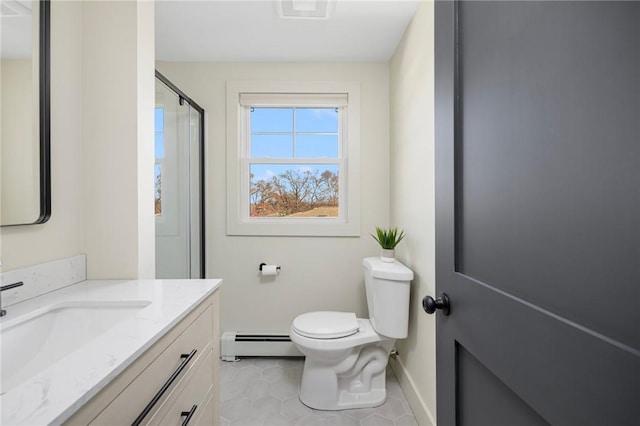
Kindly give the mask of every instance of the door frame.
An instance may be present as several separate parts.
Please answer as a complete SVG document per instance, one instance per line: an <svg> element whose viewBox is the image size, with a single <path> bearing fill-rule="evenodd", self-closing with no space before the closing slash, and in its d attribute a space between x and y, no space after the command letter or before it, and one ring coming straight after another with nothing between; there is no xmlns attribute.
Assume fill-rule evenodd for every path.
<svg viewBox="0 0 640 426"><path fill-rule="evenodd" d="M449 237L455 234L455 186L456 180L453 172L455 168L455 150L457 134L456 130L458 77L456 35L456 3L448 1L435 1L434 20L434 46L435 58L434 62L435 126L435 207L436 285L444 278L450 281L455 272L456 242ZM455 411L455 406L457 398L455 382L436 379L437 405L437 423L445 425L456 425ZM436 353L436 365L439 371L455 371L456 355L454 345L445 349L439 347ZM446 327L446 319L439 311L437 314L436 343L442 327ZM451 309L451 314L455 315L456 306L454 300Z"/></svg>

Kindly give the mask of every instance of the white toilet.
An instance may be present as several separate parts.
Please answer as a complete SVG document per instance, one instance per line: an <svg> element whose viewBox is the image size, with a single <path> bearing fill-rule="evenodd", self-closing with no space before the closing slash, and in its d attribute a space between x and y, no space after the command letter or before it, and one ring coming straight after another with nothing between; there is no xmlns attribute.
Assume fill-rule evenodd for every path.
<svg viewBox="0 0 640 426"><path fill-rule="evenodd" d="M370 257L363 260L369 319L356 318L355 313L326 311L305 313L294 319L290 332L291 339L306 357L304 367L299 397L304 404L314 409L333 410L373 407L383 404L386 398L385 372L390 352L396 339L407 338L410 289L410 282L413 278L413 272L398 261L391 263L382 262L380 257Z"/></svg>

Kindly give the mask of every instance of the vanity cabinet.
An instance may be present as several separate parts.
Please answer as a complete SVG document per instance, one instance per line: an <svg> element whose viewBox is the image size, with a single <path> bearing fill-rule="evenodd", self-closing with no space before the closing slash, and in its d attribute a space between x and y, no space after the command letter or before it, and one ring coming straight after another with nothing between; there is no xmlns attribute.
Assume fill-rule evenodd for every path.
<svg viewBox="0 0 640 426"><path fill-rule="evenodd" d="M214 292L128 367L69 419L65 425L111 426L116 425L219 425L219 360L218 293Z"/></svg>

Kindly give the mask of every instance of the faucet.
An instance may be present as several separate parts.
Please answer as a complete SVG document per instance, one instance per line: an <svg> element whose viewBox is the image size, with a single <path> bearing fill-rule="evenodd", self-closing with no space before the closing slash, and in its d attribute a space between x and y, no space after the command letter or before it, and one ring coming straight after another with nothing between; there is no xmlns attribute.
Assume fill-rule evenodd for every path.
<svg viewBox="0 0 640 426"><path fill-rule="evenodd" d="M1 292L7 290L18 287L19 287L25 284L22 281L2 286L0 286L0 312L0 317L7 315L7 311L3 309L1 309L2 308L1 297ZM1 258L0 259L0 269L3 265L3 262Z"/></svg>
<svg viewBox="0 0 640 426"><path fill-rule="evenodd" d="M2 286L0 286L0 294L3 291L11 289L22 286L25 284L21 281L15 283ZM5 309L0 309L0 313L0 317L4 316L8 313ZM1 297L0 295L0 308L1 308Z"/></svg>

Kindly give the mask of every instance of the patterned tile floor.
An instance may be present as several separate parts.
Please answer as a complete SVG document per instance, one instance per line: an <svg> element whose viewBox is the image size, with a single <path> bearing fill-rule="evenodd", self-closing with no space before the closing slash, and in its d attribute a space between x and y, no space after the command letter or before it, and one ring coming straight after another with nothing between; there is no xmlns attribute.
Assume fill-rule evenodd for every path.
<svg viewBox="0 0 640 426"><path fill-rule="evenodd" d="M304 358L244 358L237 362L221 362L221 426L287 426L291 425L312 426L318 425L335 426L417 426L414 416L398 383L390 368L387 369L387 401L381 406L374 408L358 409L339 411L324 411L310 409L300 402L297 395L302 373Z"/></svg>

